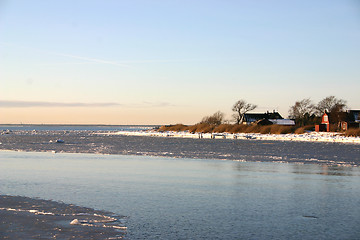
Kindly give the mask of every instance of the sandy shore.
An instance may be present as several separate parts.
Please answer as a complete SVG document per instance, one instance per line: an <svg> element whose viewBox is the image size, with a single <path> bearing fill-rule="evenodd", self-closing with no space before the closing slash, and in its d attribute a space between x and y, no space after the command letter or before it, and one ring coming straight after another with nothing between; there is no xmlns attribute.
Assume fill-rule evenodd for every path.
<svg viewBox="0 0 360 240"><path fill-rule="evenodd" d="M47 200L35 199L25 197L0 195L0 238L3 239L90 239L123 239L127 227L121 226L120 217L114 216L109 212L97 211L93 209L76 206Z"/></svg>

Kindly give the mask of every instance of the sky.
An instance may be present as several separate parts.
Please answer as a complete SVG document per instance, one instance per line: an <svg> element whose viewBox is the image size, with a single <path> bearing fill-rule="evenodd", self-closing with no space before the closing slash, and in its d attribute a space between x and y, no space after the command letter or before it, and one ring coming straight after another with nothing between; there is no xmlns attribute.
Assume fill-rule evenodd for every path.
<svg viewBox="0 0 360 240"><path fill-rule="evenodd" d="M180 1L158 0L56 0L52 1L36 0L0 0L0 124L174 124L178 123L191 124L197 123L205 116L221 111L226 114L226 119L231 119L233 103L241 99L259 106L254 112L278 111L287 118L289 108L297 101L308 97L316 103L330 95L346 100L350 109L360 109L360 1L356 0L233 0L184 0Z"/></svg>

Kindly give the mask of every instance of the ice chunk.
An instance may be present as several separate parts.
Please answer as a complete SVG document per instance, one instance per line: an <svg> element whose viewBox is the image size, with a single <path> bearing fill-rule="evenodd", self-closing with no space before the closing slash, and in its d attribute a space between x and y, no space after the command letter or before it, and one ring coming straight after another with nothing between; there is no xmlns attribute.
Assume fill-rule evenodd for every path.
<svg viewBox="0 0 360 240"><path fill-rule="evenodd" d="M80 225L81 224L78 219L75 219L71 221L70 224L73 225Z"/></svg>

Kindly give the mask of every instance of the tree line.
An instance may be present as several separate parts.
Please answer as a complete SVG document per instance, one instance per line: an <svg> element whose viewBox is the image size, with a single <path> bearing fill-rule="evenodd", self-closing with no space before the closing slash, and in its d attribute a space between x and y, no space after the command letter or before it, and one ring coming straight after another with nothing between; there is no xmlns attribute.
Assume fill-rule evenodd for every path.
<svg viewBox="0 0 360 240"><path fill-rule="evenodd" d="M324 112L329 112L330 122L336 123L344 119L345 115L345 111L347 108L347 100L339 99L334 96L328 96L323 99L316 104L309 98L306 98L299 101L296 101L294 105L290 106L289 112L289 118L295 120L296 126L302 126L315 124L319 123L321 117ZM236 102L232 107L232 111L235 113L232 116L232 120L225 121L225 114L220 111L218 111L212 115L206 116L202 119L200 123L205 123L213 125L219 125L223 123L232 121L236 124L242 124L244 121L245 114L257 108L257 105L249 103L245 100L241 99Z"/></svg>

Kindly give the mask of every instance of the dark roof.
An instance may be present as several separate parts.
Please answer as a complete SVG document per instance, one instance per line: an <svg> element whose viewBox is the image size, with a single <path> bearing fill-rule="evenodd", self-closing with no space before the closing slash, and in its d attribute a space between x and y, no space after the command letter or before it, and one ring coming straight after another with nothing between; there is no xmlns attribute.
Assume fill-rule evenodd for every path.
<svg viewBox="0 0 360 240"><path fill-rule="evenodd" d="M253 122L264 119L283 119L283 117L277 112L268 112L264 113L248 113L244 114L244 121L247 122Z"/></svg>
<svg viewBox="0 0 360 240"><path fill-rule="evenodd" d="M336 114L327 112L326 113L329 117L330 123L336 123L341 121L345 121L350 123L355 122L360 122L360 110L349 110L345 112L337 112Z"/></svg>
<svg viewBox="0 0 360 240"><path fill-rule="evenodd" d="M348 111L349 115L350 121L357 122L359 122L360 120L360 110L350 110Z"/></svg>
<svg viewBox="0 0 360 240"><path fill-rule="evenodd" d="M267 119L262 119L255 122L256 125L271 125L274 123Z"/></svg>

